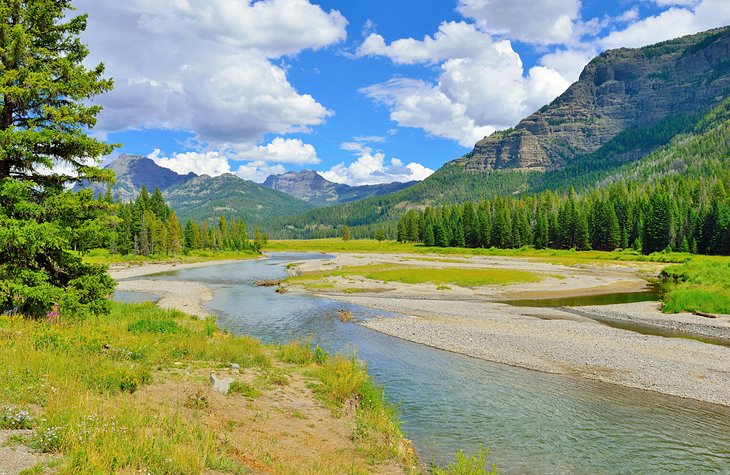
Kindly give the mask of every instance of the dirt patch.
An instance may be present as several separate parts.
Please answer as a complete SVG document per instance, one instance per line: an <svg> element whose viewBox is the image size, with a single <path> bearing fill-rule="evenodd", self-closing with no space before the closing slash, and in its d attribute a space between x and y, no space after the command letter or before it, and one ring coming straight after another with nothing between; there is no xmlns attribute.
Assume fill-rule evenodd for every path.
<svg viewBox="0 0 730 475"><path fill-rule="evenodd" d="M636 281L619 281L600 286L572 289L544 291L522 291L510 292L504 295L504 300L543 299L568 298L575 297L603 295L619 293L640 292L646 290L646 282Z"/></svg>
<svg viewBox="0 0 730 475"><path fill-rule="evenodd" d="M312 383L306 376L295 371L288 376L285 384L262 383L262 373L254 370L224 373L219 372L219 376L229 376L259 389L261 393L256 397L247 397L240 394L225 395L214 392L208 382L209 370L175 370L166 373L158 382L139 391L135 396L149 403L172 407L186 417L202 420L226 440L230 455L254 473L312 473L356 473L403 474L403 468L394 462L379 463L370 459L356 444L354 434L356 425L353 414L346 411L336 414L318 401L311 387ZM290 370L285 364L278 369L285 371ZM197 404L188 404L192 397Z"/></svg>
<svg viewBox="0 0 730 475"><path fill-rule="evenodd" d="M0 475L14 475L19 473L23 470L31 468L39 464L51 462L55 458L46 454L35 453L25 445L13 443L12 440L15 437L29 438L33 432L28 430L0 430Z"/></svg>

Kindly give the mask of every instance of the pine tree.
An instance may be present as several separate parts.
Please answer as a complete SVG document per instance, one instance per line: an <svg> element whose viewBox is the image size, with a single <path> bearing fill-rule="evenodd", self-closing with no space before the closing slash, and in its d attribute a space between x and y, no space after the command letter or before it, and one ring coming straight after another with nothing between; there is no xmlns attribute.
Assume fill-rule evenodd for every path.
<svg viewBox="0 0 730 475"><path fill-rule="evenodd" d="M110 305L106 297L116 285L102 267L90 265L68 252L71 246L68 230L74 230L78 239L83 228L86 243L97 239L88 232L105 230L99 221L110 213L111 203L93 200L93 193L72 194L65 187L74 183L112 181L113 172L96 167L100 157L111 153L112 147L86 134L94 126L101 107L91 104L92 97L112 89L112 81L103 78L104 68L102 64L88 69L84 64L89 52L78 36L86 29L87 16L72 16L70 0L0 1L0 174L0 314L10 311L19 311L26 316L41 317L54 305L61 305L61 313L71 308L78 319L86 313L107 314ZM86 209L81 216L71 216L66 209ZM27 244L27 236L32 236L33 246Z"/></svg>

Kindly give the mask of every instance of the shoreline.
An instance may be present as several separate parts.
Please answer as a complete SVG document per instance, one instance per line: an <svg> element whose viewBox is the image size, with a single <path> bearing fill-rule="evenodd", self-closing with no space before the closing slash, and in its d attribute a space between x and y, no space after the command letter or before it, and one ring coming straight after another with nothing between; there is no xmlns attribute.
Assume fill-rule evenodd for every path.
<svg viewBox="0 0 730 475"><path fill-rule="evenodd" d="M599 381L730 407L730 348L688 339L649 335L630 330L612 327L593 318L610 311L613 315L602 315L603 319L643 325L660 330L687 332L700 336L730 338L730 318L707 319L689 314L667 315L659 311L657 302L581 307L582 315L573 313L571 308L514 307L499 301L527 297L594 295L637 290L648 283L637 275L645 270L623 263L619 266L572 267L507 258L471 258L467 264L422 262L423 267L469 267L512 268L537 272L553 277L534 284L517 284L467 289L454 286L447 292L439 291L435 285L387 283L364 282L356 277L348 279L332 278L328 281L340 287L333 291L323 291L301 285L290 286L289 290L403 315L364 322L363 326L383 334L431 347L493 362L549 373L573 375ZM398 256L368 256L338 254L334 260L322 263L306 263L298 267L305 272L376 263L391 263L399 261ZM426 256L407 256L410 262ZM347 285L360 290L348 293Z"/></svg>
<svg viewBox="0 0 730 475"><path fill-rule="evenodd" d="M621 266L615 269L579 269L505 258L473 259L468 266L516 268L536 268L541 272L565 276L531 284L514 284L502 287L467 289L454 287L450 292L438 291L434 285L389 283L384 292L381 283L374 283L368 291L354 294L308 290L300 286L287 286L288 290L391 312L405 316L372 320L361 325L378 332L435 348L485 360L548 373L574 375L599 381L727 406L730 400L730 348L685 339L643 335L632 331L610 327L590 318L559 309L514 307L494 301L505 295L526 292L580 292L582 284L594 294L602 288L609 292L619 286L636 286L645 281ZM207 316L202 304L212 298L212 289L198 282L138 280L122 273L133 280L120 281L119 290L142 291L161 295L158 305ZM649 323L658 318L674 321L687 317L661 314L654 303L583 307L588 313L611 312L628 320ZM339 253L332 259L306 261L289 270L291 274L365 262L361 256ZM185 268L224 264L232 261L211 262L175 265L152 265L134 272L136 276ZM694 316L692 325L707 329L715 324L730 333L730 319L711 320ZM399 260L404 256L369 256L372 261ZM429 267L455 265L451 263L423 262ZM352 285L362 287L364 283L357 279Z"/></svg>
<svg viewBox="0 0 730 475"><path fill-rule="evenodd" d="M204 303L213 299L213 289L201 282L183 281L156 281L138 278L155 274L186 269L227 264L252 260L255 259L227 259L218 261L207 261L192 263L156 263L128 266L122 266L110 267L108 274L118 282L116 291L141 292L153 294L160 298L155 304L162 308L176 310L191 314L203 319L211 315L204 309Z"/></svg>

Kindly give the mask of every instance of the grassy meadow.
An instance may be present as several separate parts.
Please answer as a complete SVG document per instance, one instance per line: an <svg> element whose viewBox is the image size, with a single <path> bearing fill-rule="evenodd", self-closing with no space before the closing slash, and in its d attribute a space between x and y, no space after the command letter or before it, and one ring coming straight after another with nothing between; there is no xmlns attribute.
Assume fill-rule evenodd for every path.
<svg viewBox="0 0 730 475"><path fill-rule="evenodd" d="M201 320L183 313L159 309L151 304L114 304L111 316L82 322L65 319L55 323L32 321L18 317L0 316L0 429L31 429L31 435L13 437L13 443L25 445L40 453L60 454L51 465L57 474L132 473L181 474L205 473L247 473L252 468L275 473L328 473L345 469L350 473L374 473L381 464L411 467L417 465L412 449L399 429L395 408L386 401L382 390L371 381L363 364L353 357L330 356L301 342L274 348L247 336L233 336L218 330L212 319ZM253 443L267 428L266 417L284 417L251 406L259 401L263 403L275 390L284 390L299 378L307 385L299 393L311 395L331 411L333 421L350 416L355 422L350 436L355 446L295 460L280 447L275 434L264 434L267 442ZM228 397L211 392L208 377L211 371L225 372L234 363L241 368ZM252 418L243 421L235 415L248 409ZM26 473L40 473L50 468L42 464ZM296 420L308 418L307 414L284 414Z"/></svg>
<svg viewBox="0 0 730 475"><path fill-rule="evenodd" d="M676 313L682 311L697 311L711 313L730 314L730 258L710 256L697 256L682 264L670 266L663 270L662 275L668 283L664 298L663 310L668 313Z"/></svg>
<svg viewBox="0 0 730 475"><path fill-rule="evenodd" d="M376 264L359 266L350 266L334 270L310 272L286 280L290 283L309 283L310 286L327 285L326 279L330 277L346 277L359 276L367 279L386 283L395 282L410 284L430 283L437 285L451 284L466 287L471 287L491 285L502 285L514 283L535 282L542 280L542 276L530 272L506 269L447 268L430 268L414 265Z"/></svg>

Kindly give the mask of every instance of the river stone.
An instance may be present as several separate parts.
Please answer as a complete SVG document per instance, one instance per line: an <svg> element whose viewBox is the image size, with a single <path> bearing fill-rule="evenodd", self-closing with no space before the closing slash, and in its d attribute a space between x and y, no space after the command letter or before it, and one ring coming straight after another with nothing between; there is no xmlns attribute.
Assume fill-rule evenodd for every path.
<svg viewBox="0 0 730 475"><path fill-rule="evenodd" d="M231 385L235 380L232 378L219 378L215 373L211 373L210 379L213 386L214 391L218 392L222 394L228 394Z"/></svg>

